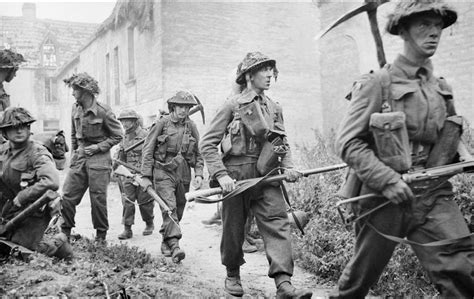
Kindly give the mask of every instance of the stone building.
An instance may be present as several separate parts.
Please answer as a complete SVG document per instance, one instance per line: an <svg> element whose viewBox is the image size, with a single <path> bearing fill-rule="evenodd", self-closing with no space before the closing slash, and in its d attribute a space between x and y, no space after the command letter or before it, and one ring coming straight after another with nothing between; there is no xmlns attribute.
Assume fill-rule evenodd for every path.
<svg viewBox="0 0 474 299"><path fill-rule="evenodd" d="M158 114L159 109L166 109L165 101L180 89L192 91L204 103L207 120L211 119L216 110L230 93L237 65L247 52L258 50L276 59L280 75L270 91L270 96L281 103L285 110L287 128L293 141L301 142L313 139L312 129L322 127L322 113L319 100L319 59L314 38L319 29L317 6L311 2L293 3L214 1L119 1L113 12L74 60L58 72L58 81L72 74L74 70L85 71L97 78L102 91L98 100L110 105L116 113L125 108L134 108L142 114L146 125L150 125ZM69 113L73 99L66 87L59 85L59 95L69 104L65 113ZM203 128L200 116L194 115L193 119ZM70 120L64 120L67 125Z"/></svg>
<svg viewBox="0 0 474 299"><path fill-rule="evenodd" d="M11 96L11 106L24 106L32 112L37 119L32 128L33 132L46 132L60 129L60 120L62 119L61 108L63 104L57 94L56 71L71 60L97 28L98 24L79 23L36 18L36 7L34 3L23 3L21 17L0 16L0 49L10 48L24 55L27 62L23 64L17 73L17 77L10 83L5 84L5 88Z"/></svg>

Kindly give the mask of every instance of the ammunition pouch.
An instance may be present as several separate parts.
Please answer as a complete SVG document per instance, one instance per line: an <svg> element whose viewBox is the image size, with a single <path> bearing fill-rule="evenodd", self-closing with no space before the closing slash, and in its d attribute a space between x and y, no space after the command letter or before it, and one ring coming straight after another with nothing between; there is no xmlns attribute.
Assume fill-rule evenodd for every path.
<svg viewBox="0 0 474 299"><path fill-rule="evenodd" d="M253 101L246 105L240 107L236 109L236 110L240 116L243 123L251 135L261 139L263 139L266 135L269 130L269 127L267 121L264 116L261 109L260 105L257 101Z"/></svg>
<svg viewBox="0 0 474 299"><path fill-rule="evenodd" d="M224 157L228 155L241 156L247 154L246 147L246 138L245 129L239 115L235 112L234 117L231 123L227 127L227 132L224 137L221 143L221 149Z"/></svg>
<svg viewBox="0 0 474 299"><path fill-rule="evenodd" d="M453 163L457 153L457 149L460 141L461 140L463 120L462 116L454 115L446 118L443 128L437 141L434 145L429 154L426 164L426 168L436 167Z"/></svg>
<svg viewBox="0 0 474 299"><path fill-rule="evenodd" d="M411 150L409 142L408 133L405 121L406 117L404 113L400 111L395 112L379 113L373 113L370 118L370 128L375 142L377 157L384 163L396 171L401 173L410 169L412 164L411 155Z"/></svg>
<svg viewBox="0 0 474 299"><path fill-rule="evenodd" d="M166 157L167 149L167 141L169 136L166 134L164 134L157 137L157 142L155 152L155 160L162 161L164 161Z"/></svg>
<svg viewBox="0 0 474 299"><path fill-rule="evenodd" d="M164 170L170 172L174 172L179 166L181 164L184 162L184 158L181 154L177 154L176 156L172 158L169 162L165 163L159 161L155 161L155 168L163 169Z"/></svg>
<svg viewBox="0 0 474 299"><path fill-rule="evenodd" d="M269 140L265 141L262 148L257 161L257 170L260 175L266 175L272 170L280 165L281 160L287 153L289 149L288 145L283 142L283 136L279 136Z"/></svg>

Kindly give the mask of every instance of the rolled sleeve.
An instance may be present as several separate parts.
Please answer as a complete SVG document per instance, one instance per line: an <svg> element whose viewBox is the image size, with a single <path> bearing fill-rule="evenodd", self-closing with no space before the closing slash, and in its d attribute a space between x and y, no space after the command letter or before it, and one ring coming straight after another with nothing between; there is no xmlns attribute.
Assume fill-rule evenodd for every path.
<svg viewBox="0 0 474 299"><path fill-rule="evenodd" d="M228 99L220 110L219 110L202 137L200 141L200 151L205 162L208 168L209 173L212 178L218 178L223 176L228 173L223 163L219 152L218 147L222 140L226 131L227 126L233 120L232 104Z"/></svg>

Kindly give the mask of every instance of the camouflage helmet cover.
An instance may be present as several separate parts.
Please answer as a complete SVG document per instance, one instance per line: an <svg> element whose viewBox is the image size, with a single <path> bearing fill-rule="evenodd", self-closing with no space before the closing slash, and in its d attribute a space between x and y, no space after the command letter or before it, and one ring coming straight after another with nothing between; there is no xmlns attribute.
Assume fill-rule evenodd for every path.
<svg viewBox="0 0 474 299"><path fill-rule="evenodd" d="M90 92L91 93L96 95L100 93L100 90L98 85L98 81L85 72L77 74L73 74L70 78L67 78L63 80L67 85L67 86L72 87L77 86L86 90Z"/></svg>
<svg viewBox="0 0 474 299"><path fill-rule="evenodd" d="M26 124L29 124L35 121L36 121L29 112L25 109L21 107L10 107L5 110L1 116L0 123L0 129L4 129L9 127L13 127Z"/></svg>
<svg viewBox="0 0 474 299"><path fill-rule="evenodd" d="M237 68L236 77L236 83L241 84L239 85L245 84L246 80L245 79L245 74L250 71L259 67L266 63L270 64L273 68L275 80L278 75L278 71L276 67L276 61L263 54L260 52L248 52L245 57L239 64Z"/></svg>
<svg viewBox="0 0 474 299"><path fill-rule="evenodd" d="M122 111L121 111L118 117L118 120L125 119L139 119L140 117L136 111L132 109L127 109Z"/></svg>
<svg viewBox="0 0 474 299"><path fill-rule="evenodd" d="M195 101L194 97L195 96L190 93L185 91L178 91L174 96L167 100L168 106L169 104L180 105L187 105L192 106L197 105L196 101Z"/></svg>
<svg viewBox="0 0 474 299"><path fill-rule="evenodd" d="M397 5L392 13L388 17L388 21L386 27L387 32L393 35L398 35L399 33L400 25L407 21L411 17L418 14L425 13L433 13L438 15L442 18L443 22L443 29L451 25L456 22L457 18L457 14L455 10L447 5L441 0L413 0L409 1L400 1Z"/></svg>
<svg viewBox="0 0 474 299"><path fill-rule="evenodd" d="M0 50L0 68L18 68L21 63L26 61L23 56L24 55L20 54L8 49L3 49L5 50Z"/></svg>

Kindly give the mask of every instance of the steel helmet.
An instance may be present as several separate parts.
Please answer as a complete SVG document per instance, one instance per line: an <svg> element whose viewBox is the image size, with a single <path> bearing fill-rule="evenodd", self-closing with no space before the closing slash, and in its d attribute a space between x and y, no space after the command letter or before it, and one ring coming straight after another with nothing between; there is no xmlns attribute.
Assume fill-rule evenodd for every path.
<svg viewBox="0 0 474 299"><path fill-rule="evenodd" d="M255 69L263 65L268 63L269 65L273 67L274 74L275 80L278 75L278 71L276 67L276 61L263 54L260 52L249 52L245 57L239 64L237 68L236 77L236 83L241 85L246 83L245 76L246 73Z"/></svg>
<svg viewBox="0 0 474 299"><path fill-rule="evenodd" d="M132 109L127 109L122 111L121 111L118 117L118 120L125 119L139 119L140 117L136 111Z"/></svg>
<svg viewBox="0 0 474 299"><path fill-rule="evenodd" d="M193 106L197 105L196 101L191 93L184 91L178 91L174 96L167 100L168 105L172 104L177 105L186 105Z"/></svg>
<svg viewBox="0 0 474 299"><path fill-rule="evenodd" d="M407 21L411 17L418 14L431 12L438 15L442 18L443 22L443 28L448 27L457 21L457 14L455 10L447 5L441 0L413 0L411 1L400 1L397 5L392 13L388 17L388 21L386 27L387 32L393 35L398 35L399 33L400 25Z"/></svg>
<svg viewBox="0 0 474 299"><path fill-rule="evenodd" d="M72 87L77 86L95 95L99 94L100 90L98 85L98 81L96 80L88 74L84 72L78 74L74 74L69 78L67 78L63 80L67 85L68 87Z"/></svg>
<svg viewBox="0 0 474 299"><path fill-rule="evenodd" d="M3 49L5 50L0 50L0 68L18 68L21 63L26 61L22 55L13 51L8 49Z"/></svg>
<svg viewBox="0 0 474 299"><path fill-rule="evenodd" d="M9 107L4 111L2 116L0 120L0 129L4 129L10 127L33 123L37 119L34 119L30 113L25 109L21 107Z"/></svg>

